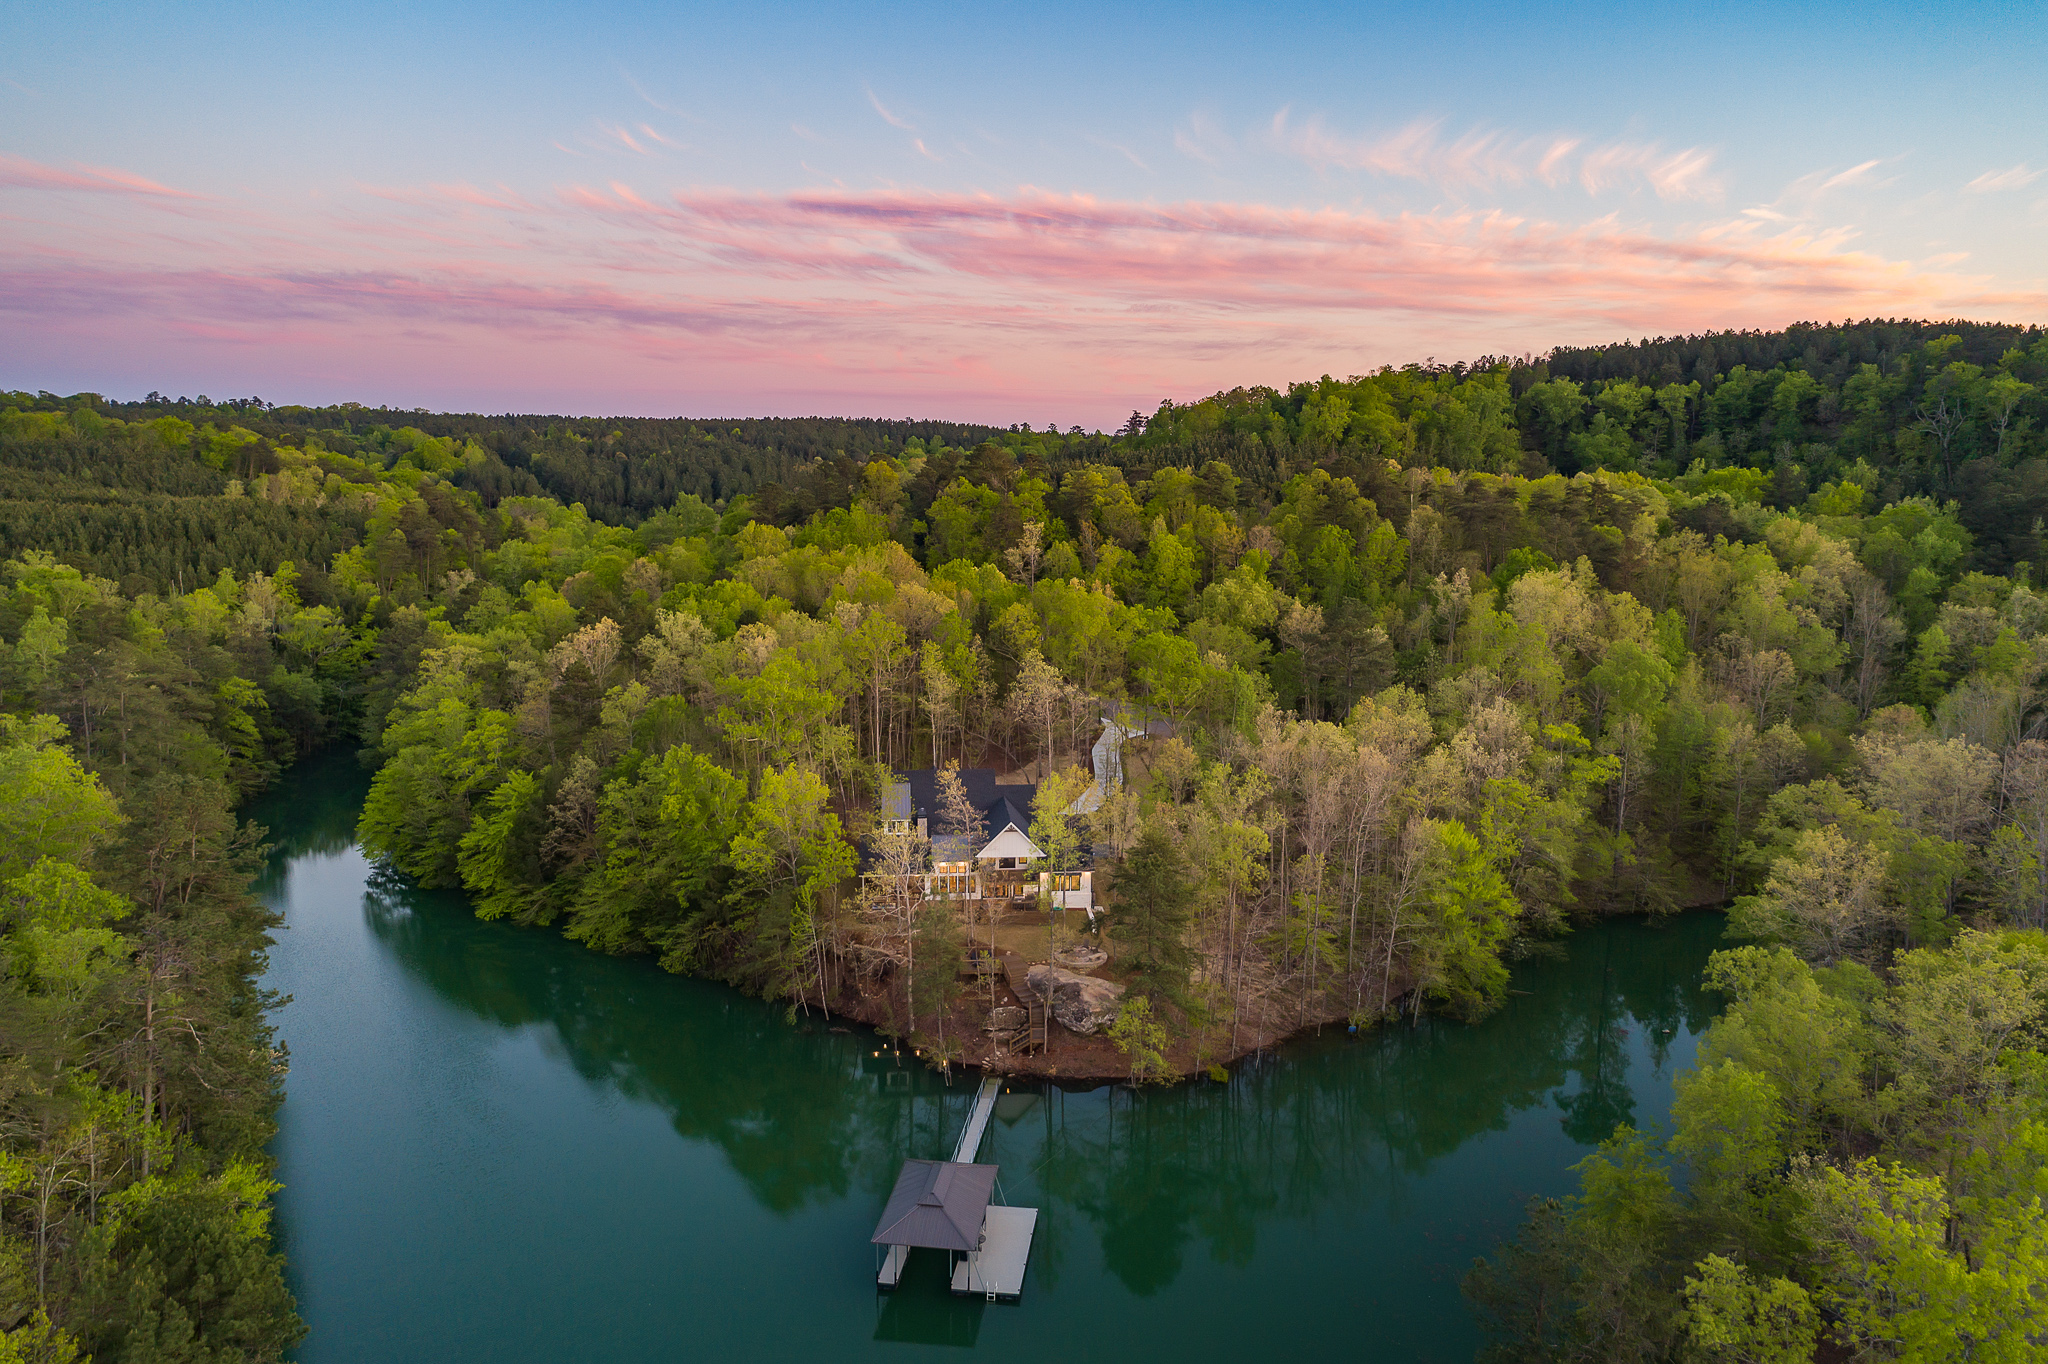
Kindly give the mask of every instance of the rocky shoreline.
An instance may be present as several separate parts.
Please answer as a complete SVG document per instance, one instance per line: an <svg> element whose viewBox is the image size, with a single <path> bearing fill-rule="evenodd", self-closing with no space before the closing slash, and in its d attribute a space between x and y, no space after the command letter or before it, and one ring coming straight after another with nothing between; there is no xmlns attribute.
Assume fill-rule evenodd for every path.
<svg viewBox="0 0 2048 1364"><path fill-rule="evenodd" d="M994 1075L1088 1083L1126 1081L1132 1077L1128 1060L1106 1033L1125 988L1105 964L1085 973L1043 961L1025 966L1026 979L1052 1015L1043 1049L1019 1050L1003 1045L1002 1037L1014 1034L1018 1014L1028 1014L1029 1001L1019 998L1003 974L966 987L938 1029L928 1015L921 1033L946 1041L951 1064ZM1167 1082L1219 1076L1224 1069L1252 1053L1272 1048L1294 1036L1347 1022L1348 1013L1325 1009L1300 1016L1243 1023L1230 1035L1180 1039L1164 1053ZM900 1016L898 998L847 991L831 1002L835 1016L880 1029L889 1028Z"/></svg>

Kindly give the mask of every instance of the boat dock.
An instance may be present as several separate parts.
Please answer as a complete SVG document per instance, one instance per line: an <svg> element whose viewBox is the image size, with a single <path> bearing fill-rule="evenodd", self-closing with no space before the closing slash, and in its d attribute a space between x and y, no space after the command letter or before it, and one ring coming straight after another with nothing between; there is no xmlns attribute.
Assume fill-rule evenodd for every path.
<svg viewBox="0 0 2048 1364"><path fill-rule="evenodd" d="M1016 1301L1020 1296L1037 1218L1037 1209L1009 1207L993 1202L998 1166L975 1164L1002 1082L994 1076L984 1078L950 1161L907 1160L871 1241L884 1250L877 1272L877 1288L888 1292L899 1285L912 1247L947 1249L949 1254L951 1291L957 1296L979 1296L991 1301Z"/></svg>

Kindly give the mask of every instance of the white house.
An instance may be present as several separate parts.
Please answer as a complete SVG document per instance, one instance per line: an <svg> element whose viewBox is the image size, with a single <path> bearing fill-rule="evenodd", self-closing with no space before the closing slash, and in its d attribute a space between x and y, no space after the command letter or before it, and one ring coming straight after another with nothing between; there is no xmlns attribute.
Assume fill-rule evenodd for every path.
<svg viewBox="0 0 2048 1364"><path fill-rule="evenodd" d="M938 821L937 769L925 769L904 774L885 791L880 825L885 832L914 832L931 840L932 868L924 874L926 892L931 898L986 900L1034 899L1043 891L1060 907L1093 911L1092 872L1083 870L1051 871L1045 864L1047 854L1029 837L1029 811L1035 786L998 784L989 769L962 769L958 774L974 807L982 813L978 830L934 833L932 825Z"/></svg>

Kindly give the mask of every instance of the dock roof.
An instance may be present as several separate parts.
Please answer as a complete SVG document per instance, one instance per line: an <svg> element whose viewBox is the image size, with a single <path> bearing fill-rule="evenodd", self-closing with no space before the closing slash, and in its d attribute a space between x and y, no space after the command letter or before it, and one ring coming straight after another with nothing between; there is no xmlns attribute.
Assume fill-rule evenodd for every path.
<svg viewBox="0 0 2048 1364"><path fill-rule="evenodd" d="M905 1162L872 1238L872 1243L969 1251L978 1248L998 1166L912 1159Z"/></svg>

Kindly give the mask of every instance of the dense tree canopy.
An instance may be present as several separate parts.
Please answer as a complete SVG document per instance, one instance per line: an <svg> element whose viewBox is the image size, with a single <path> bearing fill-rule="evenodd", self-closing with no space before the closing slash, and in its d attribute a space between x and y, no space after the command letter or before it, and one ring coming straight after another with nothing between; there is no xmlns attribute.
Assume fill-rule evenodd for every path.
<svg viewBox="0 0 2048 1364"><path fill-rule="evenodd" d="M1587 915L1725 904L1744 946L1714 967L1730 1006L1684 1084L1668 1139L1622 1132L1473 1284L1509 1358L1793 1358L1819 1336L1900 1356L1963 1331L1989 1359L2039 1347L2041 930L2048 924L2048 592L2033 583L2048 500L2048 340L2036 329L1880 322L1651 341L1516 361L1408 368L1165 404L1111 435L909 422L596 420L10 394L0 400L0 888L4 948L0 1329L71 1332L102 1359L277 1358L299 1330L267 1239L264 1142L280 1086L256 981L269 924L245 894L254 838L228 812L283 764L329 740L358 742L378 771L360 826L365 847L419 882L467 888L479 910L817 1007L879 991L902 1029L937 1045L964 923L952 908L859 892L857 848L916 867L927 852L873 837L885 773L908 766L995 765L1073 792L1104 713L1168 722L1127 747L1131 781L1085 818L1037 809L1033 828L1102 871L1117 947L1146 1004L1118 1034L1148 1072L1170 1051L1225 1056L1316 1021L1494 1008L1518 949Z"/></svg>

